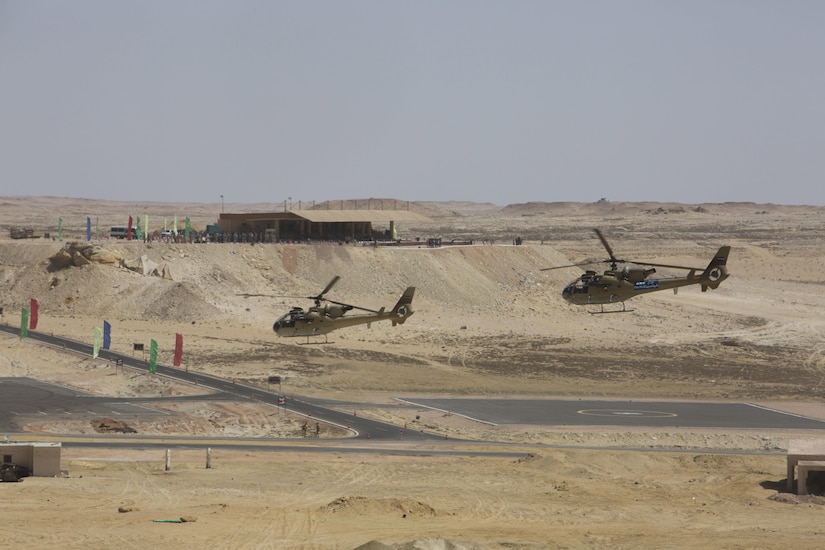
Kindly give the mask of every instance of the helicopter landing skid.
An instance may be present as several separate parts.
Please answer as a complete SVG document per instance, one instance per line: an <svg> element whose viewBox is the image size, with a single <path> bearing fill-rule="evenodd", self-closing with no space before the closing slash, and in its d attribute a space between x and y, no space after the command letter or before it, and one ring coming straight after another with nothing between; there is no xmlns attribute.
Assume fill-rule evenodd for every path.
<svg viewBox="0 0 825 550"><path fill-rule="evenodd" d="M590 314L596 315L600 314L617 313L625 313L635 311L634 309L627 309L622 301L622 310L605 310L602 303L600 311L589 311Z"/></svg>
<svg viewBox="0 0 825 550"><path fill-rule="evenodd" d="M311 342L308 337L306 342L298 342L298 345L317 345L334 344L334 342L330 342L326 339L322 343L321 341Z"/></svg>

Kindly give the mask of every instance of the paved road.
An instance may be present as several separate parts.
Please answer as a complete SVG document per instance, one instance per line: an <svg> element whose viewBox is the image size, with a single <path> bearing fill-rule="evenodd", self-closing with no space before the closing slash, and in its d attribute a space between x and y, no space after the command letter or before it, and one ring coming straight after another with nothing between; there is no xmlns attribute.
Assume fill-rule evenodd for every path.
<svg viewBox="0 0 825 550"><path fill-rule="evenodd" d="M401 407L424 407L447 411L493 425L515 424L553 426L583 426L766 429L825 429L825 421L813 419L742 403L671 401L518 399L444 399L407 398L398 400ZM36 415L96 414L114 417L133 414L167 414L150 408L153 402L187 399L205 400L257 401L277 406L283 396L216 377L158 364L157 374L199 385L214 392L206 396L119 399L82 394L52 384L24 378L0 379L0 431L14 431L16 417ZM282 407L292 412L343 427L351 427L355 439L381 441L434 441L445 439L440 435L414 431L408 432L396 426L353 415L353 409L376 405L299 397L285 398ZM88 356L92 354L92 345L30 331L29 339ZM99 357L103 360L121 360L124 366L148 373L149 365L145 360L101 349ZM0 325L0 329L18 336L19 329Z"/></svg>
<svg viewBox="0 0 825 550"><path fill-rule="evenodd" d="M320 421L351 429L355 439L386 440L398 441L403 436L398 426L372 420L347 412L324 407L312 399L301 397L285 397L273 392L266 391L205 374L157 363L156 374L198 385L219 393L214 398L223 398L235 401L262 402ZM94 406L108 410L109 404L119 405L111 409L116 417L123 406L139 402L148 408L153 401L160 401L168 398L118 400L113 398L86 395L58 390L59 386L42 383L32 385L24 384L21 379L6 379L0 388L0 430L12 431L13 418L26 412L43 414L71 412ZM92 345L35 331L29 331L28 339L91 357L93 350ZM98 356L100 360L122 361L122 366L149 373L149 363L143 359L101 349ZM443 435L415 431L416 440L444 440ZM0 331L19 336L19 328L0 325ZM18 410L13 414L7 404L14 403ZM30 403L29 408L24 409L24 403ZM128 408L133 414L136 409ZM279 400L284 397L283 405ZM13 380L19 381L16 385Z"/></svg>

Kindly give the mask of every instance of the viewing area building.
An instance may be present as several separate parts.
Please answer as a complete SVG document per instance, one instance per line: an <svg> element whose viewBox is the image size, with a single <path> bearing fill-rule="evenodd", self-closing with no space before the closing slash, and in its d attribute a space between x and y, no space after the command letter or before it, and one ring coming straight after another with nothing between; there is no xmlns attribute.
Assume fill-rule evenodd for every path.
<svg viewBox="0 0 825 550"><path fill-rule="evenodd" d="M289 210L284 212L264 213L222 213L218 224L225 241L227 235L234 239L236 235L255 235L255 240L264 242L295 241L343 241L385 239L391 239L396 232L397 224L421 223L431 221L426 216L407 210L379 210L375 209L353 210L314 210Z"/></svg>

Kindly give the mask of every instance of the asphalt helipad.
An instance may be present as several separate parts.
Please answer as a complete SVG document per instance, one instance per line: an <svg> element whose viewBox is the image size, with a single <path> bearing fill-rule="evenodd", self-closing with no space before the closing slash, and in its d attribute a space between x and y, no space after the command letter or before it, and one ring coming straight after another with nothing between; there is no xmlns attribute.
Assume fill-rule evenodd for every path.
<svg viewBox="0 0 825 550"><path fill-rule="evenodd" d="M451 413L493 425L593 426L636 427L720 428L743 429L825 429L825 421L768 408L750 403L687 401L602 400L580 399L571 400L549 399L425 398L412 398L399 398L400 402Z"/></svg>

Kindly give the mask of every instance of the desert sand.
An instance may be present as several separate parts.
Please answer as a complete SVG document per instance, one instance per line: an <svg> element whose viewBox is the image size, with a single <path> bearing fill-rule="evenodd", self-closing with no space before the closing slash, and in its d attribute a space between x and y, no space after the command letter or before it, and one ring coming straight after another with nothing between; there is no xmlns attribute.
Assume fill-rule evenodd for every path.
<svg viewBox="0 0 825 550"><path fill-rule="evenodd" d="M332 244L183 244L94 241L94 245L127 263L143 256L168 266L171 279L142 275L117 263L52 269L48 259L72 242L84 240L86 216L107 228L131 214L148 213L153 221L188 216L196 229L215 222L221 205L144 203L140 205L53 197L0 197L0 275L4 324L20 325L20 310L34 297L40 305L38 330L89 342L105 318L113 325L113 350L131 354L133 342L159 341L161 363L171 364L175 333L184 334L184 367L265 388L270 375L283 377L283 393L348 401L363 415L444 435L440 448L514 452L506 457L433 454L433 445L405 439L354 452L341 431L325 425L319 439L301 439L301 418L252 403L195 401L163 406L168 416L128 420L140 436L257 437L273 442L274 450L238 452L215 446L210 470L201 451L175 451L169 472L161 450L64 447L65 478L27 478L21 483L4 483L4 545L32 548L488 548L685 548L822 547L822 496L800 497L784 492L787 440L824 437L819 431L574 428L567 426L490 426L453 415L404 405L396 397L465 396L556 398L666 399L749 402L825 420L825 391L823 207L750 204L536 203L500 207L469 202L409 204L432 220L418 227L400 227L403 238L473 239L476 245L438 248L379 248ZM721 244L731 245L730 278L712 292L690 287L633 298L626 313L597 315L561 300L561 288L582 272L578 267L546 271L540 269L607 257L592 229L599 226L621 259L703 267ZM199 395L203 389L128 370L3 334L0 338L0 376L29 376L93 394L114 396ZM326 345L276 337L271 322L294 305L305 307L335 274L342 277L328 297L369 308L391 306L406 286L416 286L415 313L402 327L379 323L335 331ZM59 440L62 434L95 434L95 418L21 418L12 439ZM57 236L57 217L63 217L63 239L9 240L9 227L26 226ZM279 205L226 205L226 211L274 211ZM283 442L308 446L306 451L276 449ZM339 448L340 452L312 452L315 445ZM657 277L679 274L661 267Z"/></svg>

